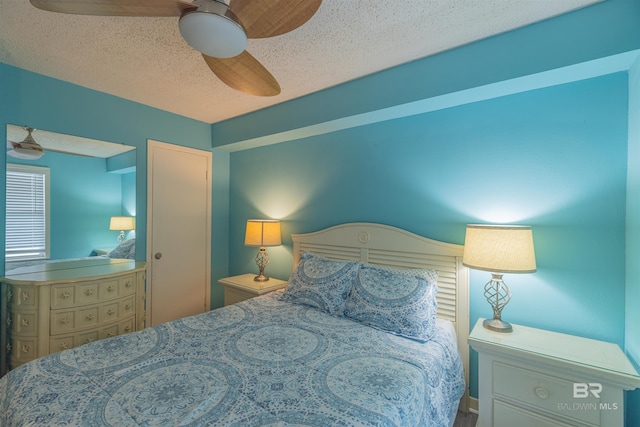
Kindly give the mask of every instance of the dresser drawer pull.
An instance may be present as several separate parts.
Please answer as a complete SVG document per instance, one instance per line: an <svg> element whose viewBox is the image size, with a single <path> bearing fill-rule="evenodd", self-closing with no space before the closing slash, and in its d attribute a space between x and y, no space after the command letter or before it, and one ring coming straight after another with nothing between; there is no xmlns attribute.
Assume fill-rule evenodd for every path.
<svg viewBox="0 0 640 427"><path fill-rule="evenodd" d="M30 351L30 347L26 345L22 345L21 349L23 353L28 353Z"/></svg>
<svg viewBox="0 0 640 427"><path fill-rule="evenodd" d="M23 291L22 294L22 300L25 301L30 299L30 295L29 292L25 291Z"/></svg>
<svg viewBox="0 0 640 427"><path fill-rule="evenodd" d="M92 338L86 338L85 340L85 344L87 344L92 342L95 340Z"/></svg>
<svg viewBox="0 0 640 427"><path fill-rule="evenodd" d="M6 348L8 352L11 352L12 351L12 347L11 343L7 343Z"/></svg>
<svg viewBox="0 0 640 427"><path fill-rule="evenodd" d="M29 326L29 321L26 319L22 319L21 324L22 322L22 326L27 327Z"/></svg>
<svg viewBox="0 0 640 427"><path fill-rule="evenodd" d="M67 317L63 318L61 318L60 321L61 324L66 325L70 323L70 319Z"/></svg>
<svg viewBox="0 0 640 427"><path fill-rule="evenodd" d="M88 321L91 321L95 319L95 315L93 314L89 314L84 318Z"/></svg>
<svg viewBox="0 0 640 427"><path fill-rule="evenodd" d="M64 349L69 349L69 344L66 342L61 342L63 343L59 344L59 348Z"/></svg>
<svg viewBox="0 0 640 427"><path fill-rule="evenodd" d="M107 312L108 315L110 316L116 313L116 310L114 309L108 309Z"/></svg>
<svg viewBox="0 0 640 427"><path fill-rule="evenodd" d="M60 294L60 298L65 299L69 298L71 295L71 294L65 291Z"/></svg>
<svg viewBox="0 0 640 427"><path fill-rule="evenodd" d="M115 286L111 285L110 284L107 288L108 293L109 292L113 292L115 290Z"/></svg>
<svg viewBox="0 0 640 427"><path fill-rule="evenodd" d="M8 290L7 293L7 298L8 302L11 302L13 296L13 292L10 290Z"/></svg>
<svg viewBox="0 0 640 427"><path fill-rule="evenodd" d="M95 292L93 289L88 289L85 291L85 295L88 296L93 296Z"/></svg>
<svg viewBox="0 0 640 427"><path fill-rule="evenodd" d="M130 310L131 308L131 304L126 304L125 306L125 310Z"/></svg>
<svg viewBox="0 0 640 427"><path fill-rule="evenodd" d="M7 328L9 328L10 327L12 323L12 319L11 317L7 317L6 324L7 322Z"/></svg>
<svg viewBox="0 0 640 427"><path fill-rule="evenodd" d="M132 283L131 281L127 281L125 284L126 289L127 288L131 288L133 284Z"/></svg>
<svg viewBox="0 0 640 427"><path fill-rule="evenodd" d="M113 337L116 335L114 332L109 332L107 335L108 338Z"/></svg>
<svg viewBox="0 0 640 427"><path fill-rule="evenodd" d="M126 326L124 329L125 332L129 332L131 331L131 327L130 326Z"/></svg>
<svg viewBox="0 0 640 427"><path fill-rule="evenodd" d="M534 390L535 394L541 399L546 400L550 395L549 391L545 388L541 387L536 387Z"/></svg>

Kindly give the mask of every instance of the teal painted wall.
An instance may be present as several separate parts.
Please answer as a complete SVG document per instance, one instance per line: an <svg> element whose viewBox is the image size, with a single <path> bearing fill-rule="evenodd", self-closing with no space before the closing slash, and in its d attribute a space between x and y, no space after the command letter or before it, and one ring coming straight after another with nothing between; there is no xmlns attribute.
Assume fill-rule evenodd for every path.
<svg viewBox="0 0 640 427"><path fill-rule="evenodd" d="M627 140L627 73L617 74L362 127L231 154L230 209L230 274L253 271L253 248L244 248L242 239L246 218L275 217L283 220L284 247L270 248L269 274L286 279L291 271L292 259L289 234L313 231L343 222L368 221L388 224L443 241L463 244L466 223L485 222L533 225L538 267L536 274L505 276L515 295L502 314L512 322L624 344L625 270L625 224ZM486 273L471 271L471 326L478 317L491 315L481 290L488 278ZM476 376L472 369L472 390L475 396Z"/></svg>
<svg viewBox="0 0 640 427"><path fill-rule="evenodd" d="M640 58L629 71L629 108L628 165L626 238L627 248L626 260L627 264L626 293L625 345L627 353L640 365L640 259ZM627 395L627 405L629 409L627 413L627 425L640 425L640 389Z"/></svg>

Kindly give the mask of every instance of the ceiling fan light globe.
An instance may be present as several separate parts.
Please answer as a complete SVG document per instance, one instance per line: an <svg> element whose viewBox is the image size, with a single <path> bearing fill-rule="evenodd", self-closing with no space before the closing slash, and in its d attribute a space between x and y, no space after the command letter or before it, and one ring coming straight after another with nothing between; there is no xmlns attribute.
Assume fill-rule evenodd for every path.
<svg viewBox="0 0 640 427"><path fill-rule="evenodd" d="M236 56L243 52L246 48L247 44L247 36L242 26L231 18L213 11L203 11L199 9L192 11L186 11L181 17L179 23L179 28L182 36L188 44L198 51L209 56L219 58L228 58Z"/></svg>
<svg viewBox="0 0 640 427"><path fill-rule="evenodd" d="M13 157L22 159L33 160L40 158L44 155L44 151L37 150L19 147L16 147L12 150L8 150L7 154Z"/></svg>

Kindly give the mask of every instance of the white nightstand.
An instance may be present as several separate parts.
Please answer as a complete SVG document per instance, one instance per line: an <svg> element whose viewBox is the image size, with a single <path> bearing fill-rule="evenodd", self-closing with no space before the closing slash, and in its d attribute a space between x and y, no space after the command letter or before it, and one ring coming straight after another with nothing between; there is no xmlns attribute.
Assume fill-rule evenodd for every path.
<svg viewBox="0 0 640 427"><path fill-rule="evenodd" d="M287 281L271 278L265 282L260 282L254 281L255 274L245 274L221 279L218 281L224 288L224 306L233 304L286 287Z"/></svg>
<svg viewBox="0 0 640 427"><path fill-rule="evenodd" d="M490 331L482 326L483 319L479 319L469 337L469 345L479 353L479 412L478 427L579 426L624 426L624 405L623 390L632 390L640 386L640 376L629 360L616 344L515 325L512 333L502 333Z"/></svg>

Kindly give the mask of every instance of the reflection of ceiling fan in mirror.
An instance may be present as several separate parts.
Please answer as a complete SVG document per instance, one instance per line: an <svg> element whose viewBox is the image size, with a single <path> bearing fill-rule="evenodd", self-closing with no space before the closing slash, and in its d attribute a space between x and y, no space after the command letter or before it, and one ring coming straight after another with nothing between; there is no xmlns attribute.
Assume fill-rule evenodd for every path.
<svg viewBox="0 0 640 427"><path fill-rule="evenodd" d="M32 160L37 159L43 156L45 151L49 151L67 154L86 156L88 155L49 148L45 148L36 142L32 135L35 129L24 125L24 129L29 133L22 142L16 142L8 140L8 148L12 148L7 153L7 155L17 158Z"/></svg>
<svg viewBox="0 0 640 427"><path fill-rule="evenodd" d="M231 88L251 95L264 96L273 96L280 93L280 85L261 63L245 50L248 38L264 38L276 36L292 31L307 22L319 8L322 0L231 0L229 6L219 0L111 0L30 0L33 6L48 11L84 15L158 17L179 16L179 29L186 42L202 54L206 63L216 76Z"/></svg>

